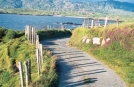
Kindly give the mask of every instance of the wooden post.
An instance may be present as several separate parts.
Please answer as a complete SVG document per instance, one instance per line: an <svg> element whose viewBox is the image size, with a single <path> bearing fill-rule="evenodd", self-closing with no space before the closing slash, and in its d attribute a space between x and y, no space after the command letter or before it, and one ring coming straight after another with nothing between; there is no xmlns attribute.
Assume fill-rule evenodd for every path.
<svg viewBox="0 0 134 87"><path fill-rule="evenodd" d="M29 58L28 63L28 70L29 72L28 77L30 83L31 81L31 60Z"/></svg>
<svg viewBox="0 0 134 87"><path fill-rule="evenodd" d="M39 50L37 48L36 50L37 62L38 75L40 75L40 69L39 56Z"/></svg>
<svg viewBox="0 0 134 87"><path fill-rule="evenodd" d="M41 63L43 64L44 59L43 58L43 51L42 44L40 44L40 48L38 49L40 49L40 53Z"/></svg>
<svg viewBox="0 0 134 87"><path fill-rule="evenodd" d="M32 43L32 26L30 26L30 43Z"/></svg>
<svg viewBox="0 0 134 87"><path fill-rule="evenodd" d="M94 20L92 20L91 24L91 28L95 27L94 26Z"/></svg>
<svg viewBox="0 0 134 87"><path fill-rule="evenodd" d="M19 62L19 69L21 82L21 87L24 87L24 83L23 72L22 64L23 63Z"/></svg>
<svg viewBox="0 0 134 87"><path fill-rule="evenodd" d="M34 28L34 44L36 44L36 28Z"/></svg>
<svg viewBox="0 0 134 87"><path fill-rule="evenodd" d="M39 37L40 36L36 35L36 48L39 48Z"/></svg>
<svg viewBox="0 0 134 87"><path fill-rule="evenodd" d="M31 60L30 59L24 63L25 65L26 77L26 87L28 87L29 83L30 85L31 79Z"/></svg>
<svg viewBox="0 0 134 87"><path fill-rule="evenodd" d="M90 25L90 18L88 18L88 29Z"/></svg>
<svg viewBox="0 0 134 87"><path fill-rule="evenodd" d="M98 18L98 25L100 28L100 22Z"/></svg>
<svg viewBox="0 0 134 87"><path fill-rule="evenodd" d="M33 27L33 44L35 44L35 27Z"/></svg>
<svg viewBox="0 0 134 87"><path fill-rule="evenodd" d="M84 17L82 25L84 29L85 27L85 19Z"/></svg>
<svg viewBox="0 0 134 87"><path fill-rule="evenodd" d="M27 38L29 42L30 38L29 40L30 36L29 38L30 34L29 36L30 32L30 29L29 28L31 27L27 26L27 34L28 32Z"/></svg>
<svg viewBox="0 0 134 87"><path fill-rule="evenodd" d="M108 27L107 26L107 23L108 17L105 18L105 23L104 28Z"/></svg>
<svg viewBox="0 0 134 87"><path fill-rule="evenodd" d="M117 29L119 26L119 17L117 15Z"/></svg>
<svg viewBox="0 0 134 87"><path fill-rule="evenodd" d="M34 43L34 27L32 27L31 35L32 34L31 36L33 37L31 39L33 40L31 41L33 45Z"/></svg>
<svg viewBox="0 0 134 87"><path fill-rule="evenodd" d="M27 61L24 63L25 65L26 77L26 87L28 87L29 83L29 73L28 66L28 62Z"/></svg>
<svg viewBox="0 0 134 87"><path fill-rule="evenodd" d="M25 27L25 37L27 37L27 24Z"/></svg>

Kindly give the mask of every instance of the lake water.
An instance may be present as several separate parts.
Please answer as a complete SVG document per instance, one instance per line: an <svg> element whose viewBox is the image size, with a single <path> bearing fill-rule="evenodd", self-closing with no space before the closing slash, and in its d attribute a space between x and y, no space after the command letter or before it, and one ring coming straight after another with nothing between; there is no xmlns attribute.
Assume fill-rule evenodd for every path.
<svg viewBox="0 0 134 87"><path fill-rule="evenodd" d="M23 15L7 14L0 14L0 27L5 27L11 29L21 30L25 28L25 25L31 25L35 26L39 28L42 28L46 26L47 25L52 25L56 27L56 25L60 25L62 23L72 22L74 23L81 24L83 19L81 18L77 18L65 17L49 16L37 16L27 15ZM72 28L75 27L74 28L78 26L74 26L75 25L71 26Z"/></svg>
<svg viewBox="0 0 134 87"><path fill-rule="evenodd" d="M83 18L80 18L66 17L50 16L37 16L27 15L23 15L7 14L0 14L0 27L5 27L9 29L22 30L24 29L26 25L31 25L37 27L39 29L44 28L48 25L52 27L57 28L61 27L63 23L68 23L66 22L77 24L82 24ZM69 25L67 24L63 26L66 28L73 29L81 25ZM104 21L101 21L101 24L104 24Z"/></svg>

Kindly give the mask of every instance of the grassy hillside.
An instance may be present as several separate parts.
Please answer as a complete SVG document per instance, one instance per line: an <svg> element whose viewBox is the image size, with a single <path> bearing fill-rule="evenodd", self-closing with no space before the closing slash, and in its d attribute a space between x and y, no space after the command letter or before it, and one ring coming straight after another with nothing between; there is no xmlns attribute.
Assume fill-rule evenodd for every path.
<svg viewBox="0 0 134 87"><path fill-rule="evenodd" d="M133 10L134 4L132 3L124 2L114 1L116 0L111 1L107 0L96 2L97 1L93 2L88 0L88 1L79 0L79 1L74 2L66 0L31 0L0 0L0 13L15 14L21 14L27 15L25 14L34 15L54 15L71 16L88 17L90 17L95 18L93 17L99 18L103 17L103 18L107 16L111 17L111 18L119 16L123 21L132 21L134 14L134 8Z"/></svg>
<svg viewBox="0 0 134 87"><path fill-rule="evenodd" d="M77 29L73 31L73 33L69 42L69 45L73 47L76 47L85 51L99 60L103 62L111 68L114 69L117 74L121 76L122 80L123 78L126 83L127 83L128 87L134 87L134 52L134 23L122 23L119 28L116 28L116 25L110 25L105 29L100 27L100 28L89 29L81 28L77 28ZM84 36L88 36L88 38L92 39L94 37L100 37L105 39L109 38L111 39L102 46L98 45L93 45L91 40L90 44L82 43L82 37Z"/></svg>
<svg viewBox="0 0 134 87"><path fill-rule="evenodd" d="M4 28L0 28L0 87L20 87L20 76L18 66L18 62L22 62L24 71L25 71L24 65L24 61L28 60L26 59L31 59L31 68L32 66L31 72L32 80L30 84L30 87L57 87L58 85L58 74L56 71L56 63L57 57L53 55L52 55L50 51L44 48L43 52L44 54L44 63L42 69L41 74L42 75L38 76L37 67L37 63L35 52L35 46L29 43L24 36L24 32L23 31L19 31L9 30ZM49 35L51 36L52 34L50 33ZM59 37L61 37L64 35L62 34L63 35ZM59 34L61 34L60 32Z"/></svg>

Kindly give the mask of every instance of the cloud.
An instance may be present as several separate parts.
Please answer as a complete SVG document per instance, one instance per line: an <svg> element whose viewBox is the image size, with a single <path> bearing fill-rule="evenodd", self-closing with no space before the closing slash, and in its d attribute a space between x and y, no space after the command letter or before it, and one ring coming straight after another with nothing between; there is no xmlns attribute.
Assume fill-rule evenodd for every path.
<svg viewBox="0 0 134 87"><path fill-rule="evenodd" d="M134 0L116 0L114 1L126 2L134 3ZM108 1L106 0L82 0L85 1L94 1L92 2L101 1ZM80 1L78 0L70 0L73 1Z"/></svg>

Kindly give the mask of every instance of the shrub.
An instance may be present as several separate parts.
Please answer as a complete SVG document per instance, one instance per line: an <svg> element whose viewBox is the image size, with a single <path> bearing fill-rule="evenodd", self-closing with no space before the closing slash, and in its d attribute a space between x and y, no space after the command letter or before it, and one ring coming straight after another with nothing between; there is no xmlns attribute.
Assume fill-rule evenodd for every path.
<svg viewBox="0 0 134 87"><path fill-rule="evenodd" d="M17 56L16 51L18 47L18 43L16 42L14 43L8 48L9 50L9 56L13 58L16 58L16 54Z"/></svg>
<svg viewBox="0 0 134 87"><path fill-rule="evenodd" d="M0 27L0 38L4 37L6 34L7 29L6 29L2 27L1 29Z"/></svg>
<svg viewBox="0 0 134 87"><path fill-rule="evenodd" d="M13 30L8 30L6 34L6 39L11 39L15 38L16 34L17 33Z"/></svg>

